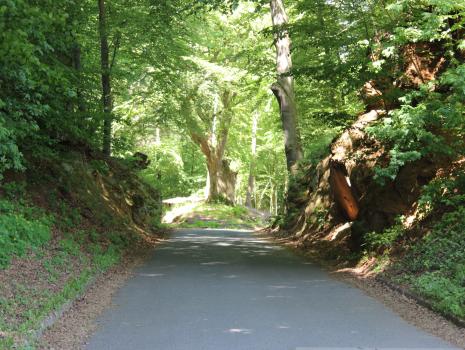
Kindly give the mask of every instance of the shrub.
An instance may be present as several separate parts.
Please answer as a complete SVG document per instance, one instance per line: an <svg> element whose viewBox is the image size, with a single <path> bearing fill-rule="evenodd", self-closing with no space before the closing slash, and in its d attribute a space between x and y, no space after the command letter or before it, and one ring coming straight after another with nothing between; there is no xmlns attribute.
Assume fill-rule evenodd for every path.
<svg viewBox="0 0 465 350"><path fill-rule="evenodd" d="M364 244L368 250L384 250L389 248L396 242L398 238L402 236L405 231L402 225L402 217L397 218L397 224L386 229L382 232L370 232L365 235L365 242Z"/></svg>

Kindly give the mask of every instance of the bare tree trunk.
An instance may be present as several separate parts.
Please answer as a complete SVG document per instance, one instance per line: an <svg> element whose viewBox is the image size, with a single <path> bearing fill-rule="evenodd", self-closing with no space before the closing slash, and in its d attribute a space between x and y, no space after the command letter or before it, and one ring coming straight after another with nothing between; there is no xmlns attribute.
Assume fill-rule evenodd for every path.
<svg viewBox="0 0 465 350"><path fill-rule="evenodd" d="M112 116L112 97L111 90L110 67L108 37L106 19L105 0L98 0L99 12L99 31L100 41L101 63L101 72L102 94L103 109L104 115L103 138L103 154L110 157L111 151Z"/></svg>
<svg viewBox="0 0 465 350"><path fill-rule="evenodd" d="M219 181L219 172L218 168L219 166L218 161L217 159L207 158L207 168L208 172L207 189L207 201L215 201L219 199L218 185Z"/></svg>
<svg viewBox="0 0 465 350"><path fill-rule="evenodd" d="M276 50L277 80L272 86L271 89L275 96L279 104L283 130L284 132L285 149L288 171L295 174L297 170L297 162L303 157L297 122L297 112L294 93L294 82L291 74L292 64L290 48L291 48L291 42L287 28L288 18L284 7L283 0L270 0L271 15L275 37L274 42Z"/></svg>
<svg viewBox="0 0 465 350"><path fill-rule="evenodd" d="M274 209L274 196L274 184L272 184L270 189L269 204L269 212L272 213L273 213Z"/></svg>
<svg viewBox="0 0 465 350"><path fill-rule="evenodd" d="M232 91L224 91L221 98L223 109L220 116L218 110L219 97L216 97L214 103L214 113L213 117L212 130L208 144L210 154L207 158L207 163L211 163L213 166L207 166L209 169L209 190L207 199L211 201L221 199L234 204L235 202L235 187L237 174L232 171L229 167L229 163L223 159L229 132L229 130L233 115L230 109L232 101L235 95Z"/></svg>
<svg viewBox="0 0 465 350"><path fill-rule="evenodd" d="M233 116L231 109L232 101L235 95L232 91L227 90L217 98L215 98L213 116L210 132L206 135L192 131L190 133L191 138L200 148L206 159L208 175L205 193L208 201L224 200L233 204L235 201L235 189L237 174L231 170L227 161L223 159L225 151L229 130ZM190 113L192 113L192 107L189 101L185 101L183 108L183 113L189 118ZM219 98L221 99L223 110L218 112L218 106ZM207 115L202 116L207 119ZM201 129L197 126L196 130Z"/></svg>
<svg viewBox="0 0 465 350"><path fill-rule="evenodd" d="M214 157L207 157L207 168L208 172L207 189L207 201L212 201L223 200L232 204L235 204L235 190L237 174L230 169L228 162L217 157L213 156Z"/></svg>
<svg viewBox="0 0 465 350"><path fill-rule="evenodd" d="M276 217L278 213L278 188L279 187L275 186L273 194L274 194L274 212L271 213L275 215Z"/></svg>
<svg viewBox="0 0 465 350"><path fill-rule="evenodd" d="M228 161L222 159L220 168L219 175L218 191L224 201L225 200L231 204L235 204L236 202L235 196L236 192L237 172L234 172L230 167Z"/></svg>
<svg viewBox="0 0 465 350"><path fill-rule="evenodd" d="M252 124L252 129L251 152L251 157L249 171L248 184L246 196L246 207L256 207L255 194L255 173L256 159L257 137L257 133L259 113L255 112L253 115Z"/></svg>
<svg viewBox="0 0 465 350"><path fill-rule="evenodd" d="M72 48L72 56L73 68L75 69L78 80L77 95L78 104L78 108L79 112L84 113L85 113L87 109L86 106L83 95L82 94L82 84L81 80L82 70L81 55L81 51L79 43L75 41Z"/></svg>

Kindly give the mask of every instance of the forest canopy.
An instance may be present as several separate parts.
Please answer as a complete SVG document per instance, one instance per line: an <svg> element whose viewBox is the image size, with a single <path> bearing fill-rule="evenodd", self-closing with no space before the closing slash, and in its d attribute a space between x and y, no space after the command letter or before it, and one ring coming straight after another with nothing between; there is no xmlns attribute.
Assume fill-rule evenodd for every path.
<svg viewBox="0 0 465 350"><path fill-rule="evenodd" d="M294 167L301 169L318 162L327 152L330 142L363 113L374 108L386 111L386 117L370 129L370 134L390 147L390 162L377 170L378 179L393 179L404 164L425 157L440 155L455 156L463 151L464 48L463 31L465 2L438 0L305 0L237 1L65 0L57 1L5 0L0 3L0 173L22 171L41 159L56 157L58 151L67 147L99 150L108 157L131 158L137 151L147 154L151 162L142 175L162 191L164 198L202 193L207 185L208 197L248 205L278 213L283 210L286 192L296 175Z"/></svg>

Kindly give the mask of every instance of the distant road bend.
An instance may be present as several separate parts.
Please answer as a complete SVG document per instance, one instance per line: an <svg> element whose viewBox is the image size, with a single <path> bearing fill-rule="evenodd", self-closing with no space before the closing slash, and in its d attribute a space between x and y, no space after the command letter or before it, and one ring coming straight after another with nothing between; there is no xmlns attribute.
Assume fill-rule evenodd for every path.
<svg viewBox="0 0 465 350"><path fill-rule="evenodd" d="M287 249L256 237L251 232L224 230L180 230L155 250L151 259L143 266L137 269L135 275L119 290L114 298L115 307L108 310L99 320L100 328L91 338L87 346L88 350L116 349L129 350L261 350L356 349L454 349L449 344L422 331L409 324L381 304L357 289L333 279L325 272Z"/></svg>

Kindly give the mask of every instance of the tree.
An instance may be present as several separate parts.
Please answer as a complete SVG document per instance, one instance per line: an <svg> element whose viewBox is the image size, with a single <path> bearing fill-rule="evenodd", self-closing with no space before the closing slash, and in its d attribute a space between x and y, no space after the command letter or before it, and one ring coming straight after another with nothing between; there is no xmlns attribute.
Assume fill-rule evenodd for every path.
<svg viewBox="0 0 465 350"><path fill-rule="evenodd" d="M250 160L248 181L245 204L249 207L256 207L255 192L255 171L256 165L257 143L257 131L258 127L259 115L258 111L255 111L252 116L251 144L251 151Z"/></svg>
<svg viewBox="0 0 465 350"><path fill-rule="evenodd" d="M99 14L99 26L100 48L101 70L102 100L104 117L103 136L103 154L110 157L111 151L112 115L112 107L113 103L112 100L110 62L110 57L108 39L106 13L105 0L98 0Z"/></svg>
<svg viewBox="0 0 465 350"><path fill-rule="evenodd" d="M235 203L235 193L236 173L230 169L228 161L224 159L225 150L229 131L233 117L232 108L234 99L236 95L233 91L226 89L221 92L220 98L222 109L218 110L218 95L215 96L214 108L211 114L200 107L192 107L192 101L185 101L186 106L184 110L185 116L188 120L190 137L200 148L205 157L207 167L208 175L206 192L208 201L224 200L230 203ZM194 118L196 114L199 118Z"/></svg>
<svg viewBox="0 0 465 350"><path fill-rule="evenodd" d="M295 174L297 170L297 162L302 159L303 154L300 141L300 137L298 128L297 111L294 90L294 80L292 76L291 41L287 27L288 23L288 18L282 0L270 0L271 15L275 36L274 41L276 52L276 61L277 79L271 88L279 104L282 124L284 135L285 149L288 171Z"/></svg>

